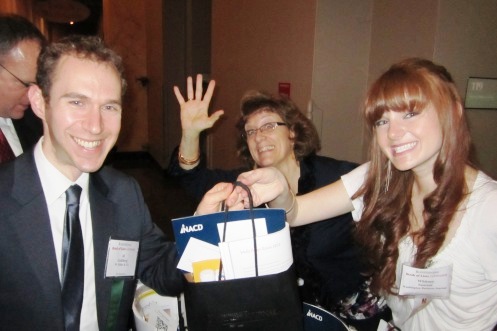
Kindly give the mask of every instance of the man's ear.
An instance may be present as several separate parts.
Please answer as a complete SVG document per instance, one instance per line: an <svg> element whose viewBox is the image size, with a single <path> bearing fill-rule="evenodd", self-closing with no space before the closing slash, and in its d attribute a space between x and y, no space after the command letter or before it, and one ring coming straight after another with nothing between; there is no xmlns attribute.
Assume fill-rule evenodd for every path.
<svg viewBox="0 0 497 331"><path fill-rule="evenodd" d="M45 118L45 102L41 89L37 86L39 85L31 85L28 91L28 97L30 101L32 110L40 119L44 120Z"/></svg>

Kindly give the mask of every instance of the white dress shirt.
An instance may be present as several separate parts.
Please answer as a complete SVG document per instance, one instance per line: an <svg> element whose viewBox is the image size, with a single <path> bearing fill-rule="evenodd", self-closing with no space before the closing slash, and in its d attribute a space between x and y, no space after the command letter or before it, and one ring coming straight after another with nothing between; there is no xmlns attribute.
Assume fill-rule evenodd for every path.
<svg viewBox="0 0 497 331"><path fill-rule="evenodd" d="M22 154L23 150L19 139L16 132L15 128L13 124L12 120L13 119L0 117L0 129L1 129L9 144L12 150L16 157Z"/></svg>
<svg viewBox="0 0 497 331"><path fill-rule="evenodd" d="M52 232L60 279L62 274L62 265L61 261L62 251L62 242L64 230L64 219L66 207L66 196L65 192L72 184L78 184L82 189L79 212L83 238L85 259L83 304L81 315L80 330L84 330L93 331L98 330L98 325L96 304L95 281L93 238L91 215L88 193L89 173L83 173L74 183L66 177L50 163L43 153L42 146L43 137L35 146L34 153L35 160L48 208Z"/></svg>

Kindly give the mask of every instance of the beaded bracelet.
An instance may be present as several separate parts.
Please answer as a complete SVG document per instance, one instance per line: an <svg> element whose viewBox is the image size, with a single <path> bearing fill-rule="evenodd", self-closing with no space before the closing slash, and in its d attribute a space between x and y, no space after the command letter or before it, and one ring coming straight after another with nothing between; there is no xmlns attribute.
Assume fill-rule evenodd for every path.
<svg viewBox="0 0 497 331"><path fill-rule="evenodd" d="M192 160L185 159L181 153L179 151L178 153L178 159L181 164L188 165L193 165L197 163L200 159L200 153L196 159Z"/></svg>

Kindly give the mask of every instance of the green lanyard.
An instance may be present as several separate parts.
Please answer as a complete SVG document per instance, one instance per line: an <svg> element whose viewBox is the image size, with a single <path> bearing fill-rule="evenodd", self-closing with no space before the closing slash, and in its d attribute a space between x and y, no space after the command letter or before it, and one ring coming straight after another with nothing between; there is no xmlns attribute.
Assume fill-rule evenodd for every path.
<svg viewBox="0 0 497 331"><path fill-rule="evenodd" d="M124 279L114 279L113 282L111 292L111 296L108 313L106 330L111 331L115 330L117 322L117 318L121 301L124 284Z"/></svg>

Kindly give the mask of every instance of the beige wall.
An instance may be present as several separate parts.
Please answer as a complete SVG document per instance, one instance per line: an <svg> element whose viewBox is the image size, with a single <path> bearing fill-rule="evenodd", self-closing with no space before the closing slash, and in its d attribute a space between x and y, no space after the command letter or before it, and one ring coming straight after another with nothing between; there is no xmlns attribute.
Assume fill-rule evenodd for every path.
<svg viewBox="0 0 497 331"><path fill-rule="evenodd" d="M164 56L163 9L162 2L155 0L147 0L145 3L145 15L147 44L146 48L147 60L147 78L149 78L147 100L148 109L147 113L148 117L148 126L149 152L162 166L166 166L166 161L165 152L166 148L165 139L166 132L165 127L165 115L163 99L163 78L165 57Z"/></svg>
<svg viewBox="0 0 497 331"><path fill-rule="evenodd" d="M468 77L490 77L497 78L497 0L479 0L467 1L441 0L434 54L435 60L446 65L458 85L460 93L464 96ZM497 110L483 110L469 109L466 110L470 125L474 145L483 169L497 179Z"/></svg>
<svg viewBox="0 0 497 331"><path fill-rule="evenodd" d="M369 84L373 81L392 64L404 58L416 56L432 59L435 45L435 39L437 31L438 7L438 0L374 0L371 40L369 78Z"/></svg>
<svg viewBox="0 0 497 331"><path fill-rule="evenodd" d="M128 89L123 101L123 116L121 132L117 144L118 151L122 152L129 151L142 151L148 149L148 121L147 88L142 86L137 79L148 75L147 70L146 48L147 44L145 12L145 2L130 0L103 0L103 31L105 42L122 56L125 66L125 74L128 84Z"/></svg>
<svg viewBox="0 0 497 331"><path fill-rule="evenodd" d="M367 159L366 151L367 141L363 143L362 124L358 125L357 112L369 84L391 64L406 57L415 56L426 57L446 66L453 75L463 97L468 76L497 77L497 23L495 19L497 4L496 0L475 0L471 1L453 0L372 0L368 1L352 0L345 3L340 0L318 0L318 7L312 96L314 107L314 121L322 131L322 154L361 162ZM497 141L497 110L467 110L476 151L484 170L497 178L497 154L494 146Z"/></svg>
<svg viewBox="0 0 497 331"><path fill-rule="evenodd" d="M291 82L291 97L304 111L311 94L311 88L315 19L316 8L314 0L235 0L213 0L212 15L212 77L216 79L218 85L214 109L225 109L225 115L221 122L216 125L208 139L209 159L214 167L231 168L239 164L235 152L236 133L234 127L239 115L239 102L244 92L249 89L263 89L273 93L277 92L278 82Z"/></svg>
<svg viewBox="0 0 497 331"><path fill-rule="evenodd" d="M368 78L369 56L371 41L372 0L327 1L319 0L317 9L315 46L312 88L312 119L322 139L322 147L321 154L336 158L359 162L362 160L361 150L362 142L361 136L362 124L359 112L359 105L364 93Z"/></svg>

